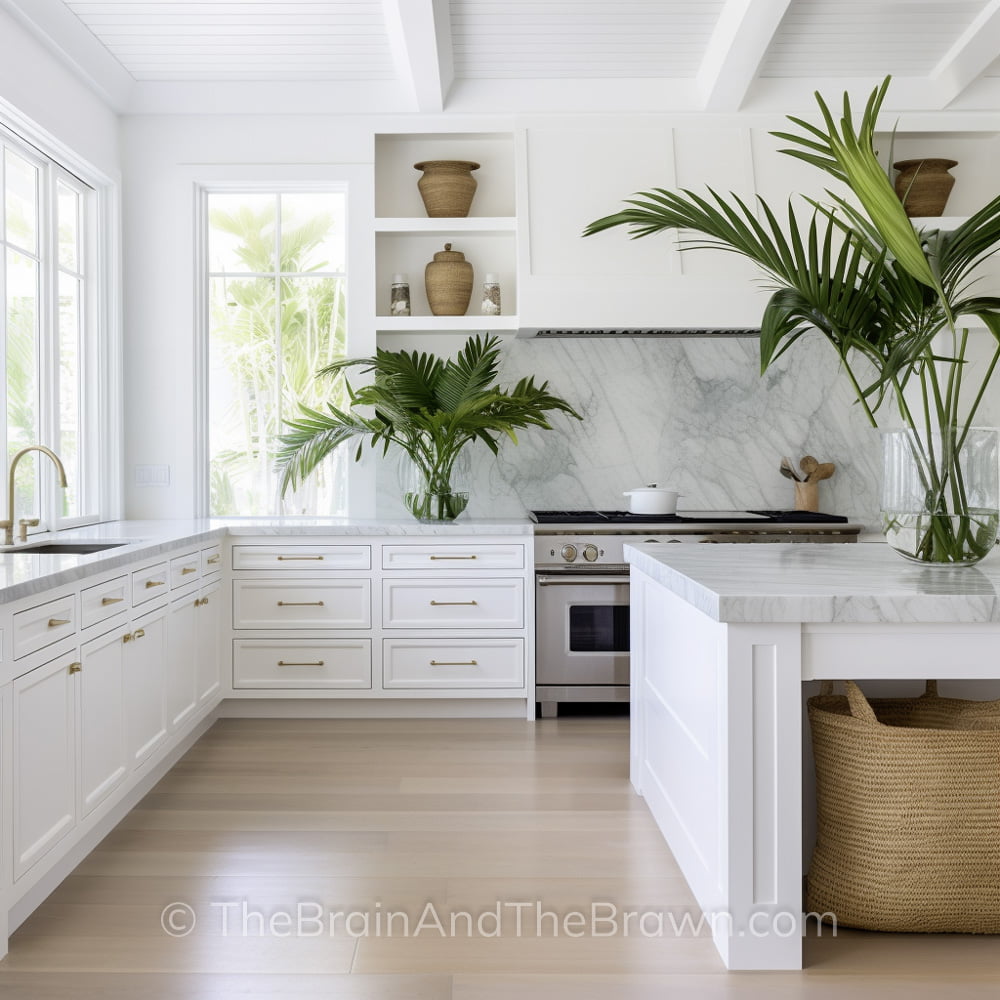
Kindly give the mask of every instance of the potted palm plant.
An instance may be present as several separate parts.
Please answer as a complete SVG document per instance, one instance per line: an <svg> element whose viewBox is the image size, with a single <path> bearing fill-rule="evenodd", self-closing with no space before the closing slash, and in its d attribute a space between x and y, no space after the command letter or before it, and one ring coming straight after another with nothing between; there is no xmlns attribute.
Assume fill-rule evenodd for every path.
<svg viewBox="0 0 1000 1000"><path fill-rule="evenodd" d="M509 389L497 385L500 368L500 338L471 336L454 359L444 360L432 354L378 349L374 357L340 360L318 371L317 377L339 376L353 366L373 376L371 383L355 390L344 378L350 408L343 410L330 403L325 412L303 406L298 420L285 421L289 429L281 438L278 460L282 495L310 474L335 448L355 436L361 439L354 457L360 460L365 443L386 453L392 444L402 448L417 478L404 488L403 500L408 510L419 520L451 520L462 514L468 503L468 492L458 489L453 479L458 459L464 455L466 446L479 439L496 455L503 436L517 443L516 431L528 427L552 428L545 415L556 410L582 420L569 403L549 392L547 381L537 386L532 378L523 378Z"/></svg>
<svg viewBox="0 0 1000 1000"><path fill-rule="evenodd" d="M750 205L735 195L654 189L625 201L629 208L589 224L584 236L627 225L635 238L675 228L689 234L681 248L712 247L743 254L761 268L774 289L761 319L760 358L762 373L806 332L816 329L829 341L872 426L878 426L876 412L888 400L902 428L886 436L886 480L883 493L883 524L888 541L904 556L924 564L973 564L989 552L996 541L998 522L996 431L981 432L972 425L1000 356L1000 298L973 293L974 271L999 248L1000 196L951 231L914 228L874 149L876 123L889 83L888 77L871 94L857 127L847 94L839 122L818 93L821 126L789 116L797 131L772 133L791 146L780 151L807 162L846 186L845 194L829 193L830 203L809 200L805 215L789 200L784 223L762 198ZM959 318L975 316L990 334L992 355L976 373L969 352L969 335Z"/></svg>

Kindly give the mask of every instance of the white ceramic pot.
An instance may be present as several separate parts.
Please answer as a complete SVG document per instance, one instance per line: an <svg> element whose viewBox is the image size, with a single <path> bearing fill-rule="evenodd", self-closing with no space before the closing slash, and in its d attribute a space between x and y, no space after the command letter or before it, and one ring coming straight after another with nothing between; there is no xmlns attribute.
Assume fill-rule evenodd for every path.
<svg viewBox="0 0 1000 1000"><path fill-rule="evenodd" d="M680 495L677 491L661 488L652 483L651 485L626 491L622 495L629 498L629 512L636 514L671 515L676 513L677 500Z"/></svg>

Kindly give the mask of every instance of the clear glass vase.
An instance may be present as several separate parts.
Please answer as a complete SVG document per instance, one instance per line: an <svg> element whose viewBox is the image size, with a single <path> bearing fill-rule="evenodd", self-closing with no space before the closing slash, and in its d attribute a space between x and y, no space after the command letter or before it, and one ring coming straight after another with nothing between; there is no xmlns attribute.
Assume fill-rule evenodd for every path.
<svg viewBox="0 0 1000 1000"><path fill-rule="evenodd" d="M1000 524L1000 433L996 429L949 427L930 434L918 434L911 429L886 431L883 437L884 476L882 498L883 531L889 544L903 557L923 565L966 566L977 563L994 549Z"/></svg>
<svg viewBox="0 0 1000 1000"><path fill-rule="evenodd" d="M468 505L470 493L468 487L471 465L467 451L462 451L450 461L439 461L425 466L418 463L405 453L401 453L398 469L399 483L404 506L419 521L450 521L460 516Z"/></svg>

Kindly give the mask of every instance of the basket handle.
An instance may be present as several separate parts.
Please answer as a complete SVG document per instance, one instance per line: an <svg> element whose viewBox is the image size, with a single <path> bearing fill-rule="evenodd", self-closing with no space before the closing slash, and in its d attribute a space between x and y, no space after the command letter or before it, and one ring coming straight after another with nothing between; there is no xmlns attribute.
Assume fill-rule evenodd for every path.
<svg viewBox="0 0 1000 1000"><path fill-rule="evenodd" d="M857 719L872 724L878 724L877 718L870 704L861 689L853 681L844 680L845 690L852 716Z"/></svg>
<svg viewBox="0 0 1000 1000"><path fill-rule="evenodd" d="M880 724L868 700L858 685L851 680L844 680L845 691L852 715L856 719L872 724ZM924 698L938 698L938 680L928 679L925 684ZM832 695L834 688L833 681L823 680L821 684L821 695Z"/></svg>
<svg viewBox="0 0 1000 1000"><path fill-rule="evenodd" d="M851 711L853 717L870 723L877 724L877 718L874 712L862 691L853 681L844 680L845 691ZM820 694L824 696L832 696L834 692L834 682L830 680L821 680Z"/></svg>

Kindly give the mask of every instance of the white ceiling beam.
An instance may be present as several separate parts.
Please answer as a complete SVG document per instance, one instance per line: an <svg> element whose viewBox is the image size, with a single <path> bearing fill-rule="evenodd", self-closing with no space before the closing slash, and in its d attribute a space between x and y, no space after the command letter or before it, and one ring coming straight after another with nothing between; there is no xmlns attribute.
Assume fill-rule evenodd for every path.
<svg viewBox="0 0 1000 1000"><path fill-rule="evenodd" d="M114 110L120 112L126 111L136 81L62 0L0 0L0 6L29 31L72 72Z"/></svg>
<svg viewBox="0 0 1000 1000"><path fill-rule="evenodd" d="M929 77L939 98L939 108L947 107L981 76L1000 55L1000 0L989 0L971 23L932 70Z"/></svg>
<svg viewBox="0 0 1000 1000"><path fill-rule="evenodd" d="M412 99L414 110L429 113L443 111L454 78L453 57L450 18L447 0L383 0L384 17L394 64L399 82Z"/></svg>
<svg viewBox="0 0 1000 1000"><path fill-rule="evenodd" d="M783 16L792 0L726 0L713 33L705 50L696 80L705 111L732 111L740 108L744 100Z"/></svg>

